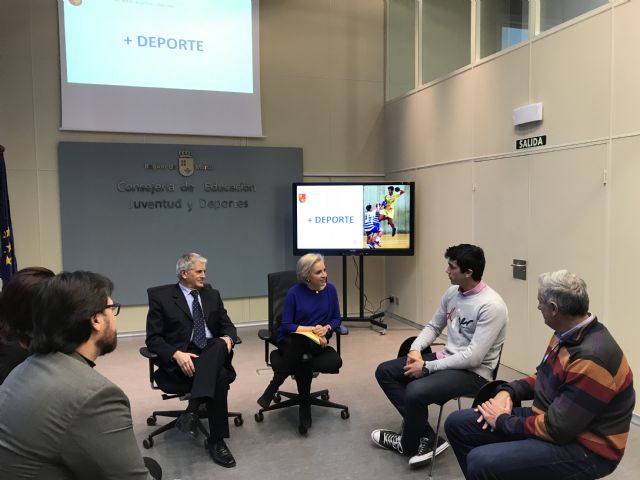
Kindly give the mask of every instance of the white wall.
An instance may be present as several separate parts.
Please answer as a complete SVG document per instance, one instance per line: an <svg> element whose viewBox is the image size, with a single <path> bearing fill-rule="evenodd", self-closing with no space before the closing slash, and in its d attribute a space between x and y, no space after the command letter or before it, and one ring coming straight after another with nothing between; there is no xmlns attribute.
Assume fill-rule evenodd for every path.
<svg viewBox="0 0 640 480"><path fill-rule="evenodd" d="M294 146L304 148L305 180L336 179L375 179L383 173L384 33L384 2L368 0L262 0L260 12L262 107L265 139L66 132L59 132L60 107L57 20L57 9L55 0L3 0L0 4L0 144L4 145L18 266L44 265L58 272L62 267L57 160L56 148L59 141L85 141L145 143L179 143L254 146ZM250 298L226 302L231 317L236 323L266 321L266 298ZM383 296L384 286L373 279L383 277L384 262L380 259L365 262L369 278L367 294L376 303ZM143 330L147 306L125 308L119 318L119 331ZM330 276L341 292L340 260L329 259ZM357 308L357 292L351 287L349 297L350 308Z"/></svg>

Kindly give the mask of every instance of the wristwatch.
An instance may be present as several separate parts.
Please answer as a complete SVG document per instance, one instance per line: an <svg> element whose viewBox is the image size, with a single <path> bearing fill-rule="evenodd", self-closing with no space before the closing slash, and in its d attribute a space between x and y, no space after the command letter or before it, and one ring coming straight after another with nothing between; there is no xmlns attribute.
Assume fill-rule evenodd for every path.
<svg viewBox="0 0 640 480"><path fill-rule="evenodd" d="M422 372L422 376L426 376L430 373L427 367L423 363Z"/></svg>

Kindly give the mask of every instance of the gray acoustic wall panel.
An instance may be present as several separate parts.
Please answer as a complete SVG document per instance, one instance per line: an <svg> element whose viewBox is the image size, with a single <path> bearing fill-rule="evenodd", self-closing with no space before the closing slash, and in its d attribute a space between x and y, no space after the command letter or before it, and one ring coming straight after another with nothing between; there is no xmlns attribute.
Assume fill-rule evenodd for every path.
<svg viewBox="0 0 640 480"><path fill-rule="evenodd" d="M151 286L177 281L175 274L175 262L180 254L195 251L208 258L207 280L220 290L224 299L266 295L266 273L290 268L296 263L292 253L291 210L291 183L303 181L302 149L192 145L61 142L58 147L63 257L64 270L84 269L103 273L114 281L116 290L113 298L124 304L147 304L146 289Z"/></svg>

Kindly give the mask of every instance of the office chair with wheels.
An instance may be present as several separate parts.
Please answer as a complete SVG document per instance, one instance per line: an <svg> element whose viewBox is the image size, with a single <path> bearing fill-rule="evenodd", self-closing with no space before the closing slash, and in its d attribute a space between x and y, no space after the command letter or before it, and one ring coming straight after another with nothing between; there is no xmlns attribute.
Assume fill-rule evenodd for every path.
<svg viewBox="0 0 640 480"><path fill-rule="evenodd" d="M500 364L501 355L503 346L500 350L497 364L492 373L492 381L486 384L477 392L452 398L444 402L435 404L439 407L438 419L435 430L436 439L433 445L429 475L429 478L432 479L436 456L436 450L438 446L437 438L438 438L440 431L443 410L445 405L451 400L457 400L459 410L462 408L461 399L466 398L473 400L473 407L493 397L497 388L505 381L496 381L498 371ZM414 336L406 339L401 345L398 352L398 357L407 355L413 342L418 337ZM434 343L431 345L445 345L441 343ZM431 351L430 346L427 351Z"/></svg>
<svg viewBox="0 0 640 480"><path fill-rule="evenodd" d="M141 347L139 351L142 356L148 359L148 368L150 385L153 390L162 390L162 400L167 400L175 398L182 400L189 400L189 391L184 384L177 384L169 379L162 370L157 367L154 361L158 356L146 347ZM143 447L146 449L152 448L154 443L153 438L174 427L178 419L186 410L177 410L155 411L147 418L147 425L152 426L156 425L158 416L173 418L170 422L156 429L143 440ZM208 448L208 439L209 433L202 422L198 421L196 427L205 438L204 443L205 450ZM237 412L228 412L229 418L233 418L234 424L238 427L242 425L244 421L241 413ZM207 418L207 414L206 409L203 404L198 413L200 419ZM241 339L238 337L235 345L241 344Z"/></svg>
<svg viewBox="0 0 640 480"><path fill-rule="evenodd" d="M262 329L258 332L259 338L265 342L265 363L274 369L278 368L282 358L282 353L278 350L277 339L278 330L280 325L285 298L288 290L297 283L296 271L285 271L268 274L268 329ZM299 394L279 390L274 397L273 403L266 408L261 408L254 416L256 422L262 422L264 418L264 412L300 405ZM341 418L346 419L350 416L348 406L329 401L330 396L328 389L310 393L311 405L341 409ZM340 337L349 333L345 326L341 326L339 330L335 330L337 351L327 345L326 350L328 355L340 355ZM314 360L321 357L317 356L305 360L312 362L312 367L314 379L318 373L338 373L338 369L329 371L313 368ZM301 434L305 434L308 430L303 425L299 425L298 429ZM282 397L288 398L282 402Z"/></svg>

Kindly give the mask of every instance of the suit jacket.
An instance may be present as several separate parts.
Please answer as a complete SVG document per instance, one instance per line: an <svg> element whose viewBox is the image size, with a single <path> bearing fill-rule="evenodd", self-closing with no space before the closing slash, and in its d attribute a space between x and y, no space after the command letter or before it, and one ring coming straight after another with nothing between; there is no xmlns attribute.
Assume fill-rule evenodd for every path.
<svg viewBox="0 0 640 480"><path fill-rule="evenodd" d="M65 479L120 480L124 479L151 480L134 437L129 401L123 391L95 370L78 354L53 353L44 355L34 354L14 369L0 388L0 479L23 479L56 480Z"/></svg>
<svg viewBox="0 0 640 480"><path fill-rule="evenodd" d="M178 284L170 284L148 289L149 307L147 318L147 336L146 343L149 349L159 355L159 367L166 369L172 369L175 365L171 357L177 350L186 351L190 341L193 329L193 319L184 295ZM199 291L206 324L214 337L229 336L234 344L237 339L237 332L235 327L229 318L219 293L209 284L205 284L204 288Z"/></svg>

